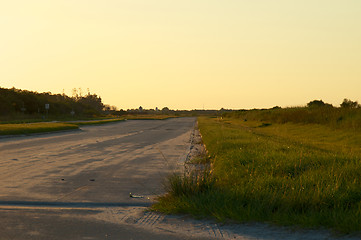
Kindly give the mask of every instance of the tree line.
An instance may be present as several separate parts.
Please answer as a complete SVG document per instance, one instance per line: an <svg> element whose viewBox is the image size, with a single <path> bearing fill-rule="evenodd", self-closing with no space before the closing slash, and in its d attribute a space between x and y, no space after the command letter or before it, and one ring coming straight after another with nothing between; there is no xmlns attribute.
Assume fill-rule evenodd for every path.
<svg viewBox="0 0 361 240"><path fill-rule="evenodd" d="M173 110L166 107L159 109L145 109L141 106L136 109L118 110L117 107L108 105L103 103L101 98L95 94L91 94L88 89L87 94L83 95L82 90L74 88L71 97L64 94L53 94L49 92L39 93L34 91L22 90L14 88L8 89L0 87L0 120L7 121L7 120L28 119L34 119L49 118L54 119L75 117L73 118L96 117L110 115L114 116L129 115L158 115L181 116L217 115L220 111L216 110ZM221 112L232 110L227 110L221 109Z"/></svg>
<svg viewBox="0 0 361 240"><path fill-rule="evenodd" d="M82 96L81 92L74 90L72 98L64 94L53 94L49 92L41 93L13 88L9 89L4 88L0 88L0 116L5 117L21 115L30 115L35 117L48 115L60 116L72 115L81 116L96 116L102 114L104 106L100 97L95 94L91 94L89 91L86 95Z"/></svg>

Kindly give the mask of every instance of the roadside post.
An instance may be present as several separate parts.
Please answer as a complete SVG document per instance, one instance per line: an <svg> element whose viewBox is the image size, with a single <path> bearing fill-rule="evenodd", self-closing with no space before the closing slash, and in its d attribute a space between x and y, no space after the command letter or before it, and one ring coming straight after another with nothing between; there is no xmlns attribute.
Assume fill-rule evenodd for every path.
<svg viewBox="0 0 361 240"><path fill-rule="evenodd" d="M48 113L50 106L50 104L45 104L46 116L47 119L48 117Z"/></svg>

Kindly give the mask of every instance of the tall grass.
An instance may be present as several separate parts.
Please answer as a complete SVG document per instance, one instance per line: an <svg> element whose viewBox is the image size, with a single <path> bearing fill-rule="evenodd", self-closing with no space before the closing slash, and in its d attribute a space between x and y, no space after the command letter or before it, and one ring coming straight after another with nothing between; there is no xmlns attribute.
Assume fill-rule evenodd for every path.
<svg viewBox="0 0 361 240"><path fill-rule="evenodd" d="M174 186L170 188L169 193L161 198L155 209L167 212L188 213L198 216L211 216L223 221L229 219L242 222L247 221L256 221L269 222L285 225L295 225L307 227L318 227L322 226L346 233L361 231L361 151L359 143L361 142L361 132L338 130L325 126L292 123L282 124L263 125L259 122L230 119L199 118L199 127L212 160L212 170L207 176L207 181L212 183L201 191L193 191L187 192L192 184L198 186L199 182L189 182L189 178L172 178L185 190L179 191Z"/></svg>
<svg viewBox="0 0 361 240"><path fill-rule="evenodd" d="M361 130L361 108L337 108L327 106L323 107L300 107L268 109L258 110L260 109L250 110L243 110L224 113L224 117L228 117L237 118L245 120L254 120L275 123L286 123L288 122L310 124L308 123L327 125L336 128L351 129L355 130L356 129Z"/></svg>

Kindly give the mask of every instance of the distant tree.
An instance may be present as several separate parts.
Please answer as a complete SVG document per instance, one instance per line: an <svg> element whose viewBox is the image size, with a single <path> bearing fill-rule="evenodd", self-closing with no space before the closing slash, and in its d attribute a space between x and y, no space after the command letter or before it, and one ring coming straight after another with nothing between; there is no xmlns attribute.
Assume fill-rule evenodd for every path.
<svg viewBox="0 0 361 240"><path fill-rule="evenodd" d="M321 100L315 100L310 102L306 105L310 108L315 107L334 107L331 104L325 103Z"/></svg>
<svg viewBox="0 0 361 240"><path fill-rule="evenodd" d="M325 105L325 103L321 100L315 100L310 102L306 105L309 107L321 107Z"/></svg>
<svg viewBox="0 0 361 240"><path fill-rule="evenodd" d="M343 108L360 108L361 106L357 101L351 101L350 99L346 99L346 97L340 105Z"/></svg>
<svg viewBox="0 0 361 240"><path fill-rule="evenodd" d="M76 100L79 98L78 90L75 88L73 88L72 91L72 97L75 101Z"/></svg>
<svg viewBox="0 0 361 240"><path fill-rule="evenodd" d="M104 106L103 110L106 111L110 111L111 110L111 106L107 104L105 105Z"/></svg>
<svg viewBox="0 0 361 240"><path fill-rule="evenodd" d="M127 112L125 110L121 109L115 113L117 114L115 115L125 115Z"/></svg>
<svg viewBox="0 0 361 240"><path fill-rule="evenodd" d="M99 97L95 94L88 94L87 96L79 98L77 102L78 103L82 105L83 106L81 106L84 112L88 114L99 114L103 110L104 106L100 97Z"/></svg>

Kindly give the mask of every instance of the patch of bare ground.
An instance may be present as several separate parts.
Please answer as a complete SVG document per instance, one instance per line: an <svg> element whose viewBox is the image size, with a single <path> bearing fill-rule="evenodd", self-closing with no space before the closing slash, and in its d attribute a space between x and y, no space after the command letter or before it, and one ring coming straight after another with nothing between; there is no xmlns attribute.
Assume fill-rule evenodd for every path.
<svg viewBox="0 0 361 240"><path fill-rule="evenodd" d="M186 160L184 164L184 169L185 173L196 172L201 172L207 169L210 169L211 166L209 160L206 147L203 143L201 134L197 126L198 125L196 125L191 135L190 140L190 149Z"/></svg>

